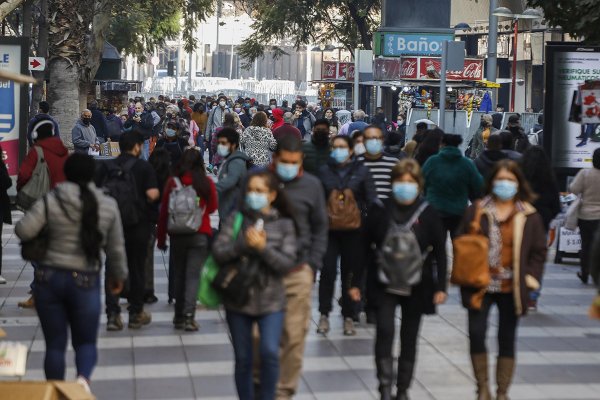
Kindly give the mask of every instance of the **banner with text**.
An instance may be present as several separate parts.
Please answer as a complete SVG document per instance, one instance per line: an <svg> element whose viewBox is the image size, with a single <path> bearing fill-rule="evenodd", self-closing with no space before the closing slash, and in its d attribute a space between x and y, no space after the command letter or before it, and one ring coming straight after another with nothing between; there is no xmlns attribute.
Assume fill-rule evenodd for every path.
<svg viewBox="0 0 600 400"><path fill-rule="evenodd" d="M323 62L323 65L321 77L324 80L331 80L350 81L354 81L355 68L354 63L338 62Z"/></svg>
<svg viewBox="0 0 600 400"><path fill-rule="evenodd" d="M374 79L380 81L419 80L440 80L441 76L441 57L403 57L394 59L379 58L374 60ZM480 81L484 79L484 60L471 58L472 59L465 59L464 68L460 71L447 71L447 79L450 81Z"/></svg>

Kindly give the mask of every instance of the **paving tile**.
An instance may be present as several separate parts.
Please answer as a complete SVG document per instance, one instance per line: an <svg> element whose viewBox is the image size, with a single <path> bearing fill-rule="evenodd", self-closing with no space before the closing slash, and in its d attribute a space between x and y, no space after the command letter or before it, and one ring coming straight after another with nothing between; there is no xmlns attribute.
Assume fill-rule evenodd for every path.
<svg viewBox="0 0 600 400"><path fill-rule="evenodd" d="M179 399L194 398L195 396L193 384L189 377L183 378L160 378L148 379L140 378L136 379L136 397L140 399Z"/></svg>
<svg viewBox="0 0 600 400"><path fill-rule="evenodd" d="M98 381L92 380L91 385L91 389L98 400L108 400L112 399L127 400L136 400L135 393L135 381L129 380L119 381L117 384L113 381Z"/></svg>

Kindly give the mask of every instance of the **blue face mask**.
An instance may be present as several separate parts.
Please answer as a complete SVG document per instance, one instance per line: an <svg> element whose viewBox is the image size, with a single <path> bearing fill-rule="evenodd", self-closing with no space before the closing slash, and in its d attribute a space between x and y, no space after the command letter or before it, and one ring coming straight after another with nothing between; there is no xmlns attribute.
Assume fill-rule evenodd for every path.
<svg viewBox="0 0 600 400"><path fill-rule="evenodd" d="M230 154L230 150L228 146L226 145L219 144L217 147L217 151L218 155L222 157L226 157Z"/></svg>
<svg viewBox="0 0 600 400"><path fill-rule="evenodd" d="M492 191L495 196L502 201L506 201L510 200L514 198L518 191L518 183L508 180L496 180L493 185L493 189Z"/></svg>
<svg viewBox="0 0 600 400"><path fill-rule="evenodd" d="M394 182L392 188L394 198L397 202L404 203L409 203L414 201L418 197L419 193L419 187L417 183L411 182Z"/></svg>
<svg viewBox="0 0 600 400"><path fill-rule="evenodd" d="M383 144L381 140L377 139L370 139L365 141L365 144L366 150L369 154L373 155L377 155L381 153L383 148Z"/></svg>
<svg viewBox="0 0 600 400"><path fill-rule="evenodd" d="M331 151L331 156L336 162L336 163L340 164L346 161L349 157L350 156L349 149L345 148L336 148Z"/></svg>
<svg viewBox="0 0 600 400"><path fill-rule="evenodd" d="M176 136L176 131L170 128L167 128L166 131L166 136L171 138Z"/></svg>
<svg viewBox="0 0 600 400"><path fill-rule="evenodd" d="M245 201L246 205L252 210L257 211L261 210L269 205L268 197L266 193L249 192L246 194Z"/></svg>
<svg viewBox="0 0 600 400"><path fill-rule="evenodd" d="M300 165L296 164L290 164L278 162L276 166L276 171L278 176L284 181L290 181L294 179L299 175Z"/></svg>

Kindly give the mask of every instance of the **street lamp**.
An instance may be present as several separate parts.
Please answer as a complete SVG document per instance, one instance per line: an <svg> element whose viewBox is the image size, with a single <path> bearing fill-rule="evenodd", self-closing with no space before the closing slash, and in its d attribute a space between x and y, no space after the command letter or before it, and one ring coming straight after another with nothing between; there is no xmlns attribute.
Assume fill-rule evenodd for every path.
<svg viewBox="0 0 600 400"><path fill-rule="evenodd" d="M512 80L510 107L510 112L514 112L514 108L516 92L516 77L517 57L518 35L518 21L521 19L525 20L542 19L543 17L542 13L536 9L530 8L524 10L522 14L516 14L506 7L498 7L493 11L492 16L508 18L513 20L514 35L513 44Z"/></svg>

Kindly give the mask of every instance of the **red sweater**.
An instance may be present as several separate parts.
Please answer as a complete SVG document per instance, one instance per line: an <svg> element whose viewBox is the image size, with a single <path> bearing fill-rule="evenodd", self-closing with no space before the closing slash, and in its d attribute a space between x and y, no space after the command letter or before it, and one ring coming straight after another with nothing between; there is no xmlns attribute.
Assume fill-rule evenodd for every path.
<svg viewBox="0 0 600 400"><path fill-rule="evenodd" d="M159 248L164 246L166 241L168 218L168 211L170 194L176 186L175 180L170 177L166 184L161 203L159 219L157 229L157 243ZM200 207L206 207L202 222L198 232L203 234L212 235L212 229L210 223L210 214L217 210L218 204L216 188L214 183L211 179L207 177L210 187L210 195L209 199L202 198L200 201ZM182 184L187 186L192 184L193 180L190 172L186 172L183 176L180 177Z"/></svg>
<svg viewBox="0 0 600 400"><path fill-rule="evenodd" d="M54 188L57 184L66 180L64 173L64 164L69 155L67 149L63 144L60 138L55 137L43 139L35 143L35 145L41 147L43 150L45 160L48 166L51 188ZM17 182L17 190L20 190L31 178L34 170L37 164L37 153L36 149L32 147L21 164L19 170Z"/></svg>

